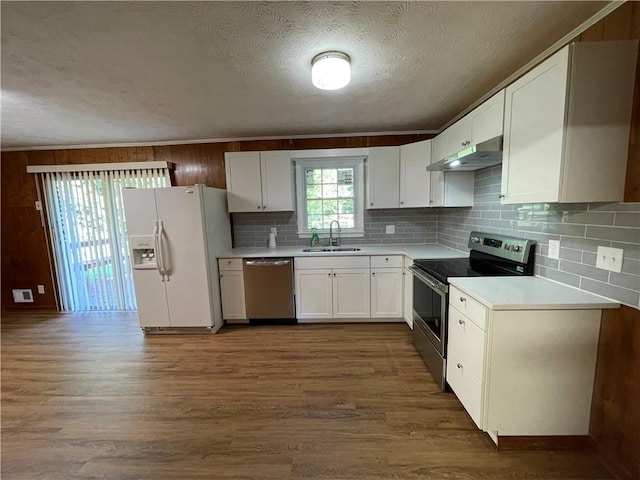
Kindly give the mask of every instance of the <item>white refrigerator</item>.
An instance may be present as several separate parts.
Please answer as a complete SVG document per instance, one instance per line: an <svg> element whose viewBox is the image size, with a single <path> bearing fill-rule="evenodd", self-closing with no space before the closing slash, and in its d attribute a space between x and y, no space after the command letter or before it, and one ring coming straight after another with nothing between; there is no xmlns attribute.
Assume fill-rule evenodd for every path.
<svg viewBox="0 0 640 480"><path fill-rule="evenodd" d="M123 189L124 207L140 326L146 332L198 327L208 328L215 332L223 326L217 261L216 255L231 249L231 237L226 190L197 185L193 187L174 187L150 189Z"/></svg>

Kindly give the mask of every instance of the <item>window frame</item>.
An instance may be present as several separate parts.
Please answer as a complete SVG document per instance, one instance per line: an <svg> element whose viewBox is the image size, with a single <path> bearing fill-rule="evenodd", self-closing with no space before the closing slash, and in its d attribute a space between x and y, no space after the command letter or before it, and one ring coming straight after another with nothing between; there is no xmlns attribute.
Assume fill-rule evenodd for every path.
<svg viewBox="0 0 640 480"><path fill-rule="evenodd" d="M342 156L340 157L295 159L296 183L296 196L298 224L298 238L308 238L312 237L312 231L307 228L307 217L306 178L305 171L309 168L354 168L353 184L354 190L354 228L340 228L340 237L345 238L355 238L364 236L364 164L365 156ZM323 237L328 236L330 229L316 229L318 235Z"/></svg>

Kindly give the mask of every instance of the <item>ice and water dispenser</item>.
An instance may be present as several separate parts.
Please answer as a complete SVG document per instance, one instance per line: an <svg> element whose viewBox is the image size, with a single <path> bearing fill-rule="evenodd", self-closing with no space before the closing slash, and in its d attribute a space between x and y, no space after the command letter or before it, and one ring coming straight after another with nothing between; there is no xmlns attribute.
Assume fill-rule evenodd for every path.
<svg viewBox="0 0 640 480"><path fill-rule="evenodd" d="M156 269L157 265L154 236L152 235L145 236L144 234L140 236L131 236L129 239L132 253L133 269Z"/></svg>

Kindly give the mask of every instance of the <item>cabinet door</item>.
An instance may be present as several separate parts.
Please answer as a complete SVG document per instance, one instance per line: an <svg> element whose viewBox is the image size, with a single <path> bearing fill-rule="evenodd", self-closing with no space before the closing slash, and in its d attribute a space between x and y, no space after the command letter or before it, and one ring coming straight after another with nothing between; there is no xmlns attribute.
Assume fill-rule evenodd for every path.
<svg viewBox="0 0 640 480"><path fill-rule="evenodd" d="M368 318L370 315L370 290L369 269L333 269L333 314L334 318Z"/></svg>
<svg viewBox="0 0 640 480"><path fill-rule="evenodd" d="M246 319L245 304L243 276L243 271L223 271L220 275L220 283L222 306L222 311L223 319L228 320L242 320Z"/></svg>
<svg viewBox="0 0 640 480"><path fill-rule="evenodd" d="M260 167L260 152L227 152L225 155L225 163L228 203L229 212L257 212L262 211L262 193Z"/></svg>
<svg viewBox="0 0 640 480"><path fill-rule="evenodd" d="M469 114L470 138L470 146L503 135L504 106L505 100L505 91L501 90L500 92L489 99L475 109Z"/></svg>
<svg viewBox="0 0 640 480"><path fill-rule="evenodd" d="M565 109L567 89L568 49L564 49L506 88L504 127L504 145L502 179L502 203L556 202L559 200L560 177L565 127Z"/></svg>
<svg viewBox="0 0 640 480"><path fill-rule="evenodd" d="M401 268L386 268L382 269L371 270L371 318L403 318L403 281Z"/></svg>
<svg viewBox="0 0 640 480"><path fill-rule="evenodd" d="M333 277L331 269L312 269L308 270L297 270L295 274L296 278L296 317L299 319L328 319L333 317L332 300L332 291Z"/></svg>
<svg viewBox="0 0 640 480"><path fill-rule="evenodd" d="M440 148L440 153L444 159L468 147L470 142L471 132L469 116L466 116L449 127L441 134L443 136Z"/></svg>
<svg viewBox="0 0 640 480"><path fill-rule="evenodd" d="M413 328L413 274L407 269L403 269L403 315L405 320L409 327Z"/></svg>
<svg viewBox="0 0 640 480"><path fill-rule="evenodd" d="M262 211L295 211L294 202L293 171L290 151L269 151L260 153L262 196Z"/></svg>
<svg viewBox="0 0 640 480"><path fill-rule="evenodd" d="M378 147L370 148L366 164L367 180L367 202L366 204L368 209L386 208L399 208L399 200L400 164L400 147L391 146L393 147Z"/></svg>
<svg viewBox="0 0 640 480"><path fill-rule="evenodd" d="M425 169L431 162L431 140L402 145L400 148L400 208L425 207L429 206L430 194L430 173Z"/></svg>

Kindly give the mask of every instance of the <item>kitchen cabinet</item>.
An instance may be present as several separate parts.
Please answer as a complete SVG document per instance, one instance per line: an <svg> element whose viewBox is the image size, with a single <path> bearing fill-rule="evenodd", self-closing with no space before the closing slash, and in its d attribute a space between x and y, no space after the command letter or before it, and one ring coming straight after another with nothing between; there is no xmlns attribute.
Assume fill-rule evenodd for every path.
<svg viewBox="0 0 640 480"><path fill-rule="evenodd" d="M424 141L407 144L400 146L400 208L428 207L430 198L430 173L425 168L431 164L431 140L424 140Z"/></svg>
<svg viewBox="0 0 640 480"><path fill-rule="evenodd" d="M606 202L622 201L628 149L637 52L637 42L587 42L571 44L562 49L506 88L504 127L504 145L501 202L507 204L538 202Z"/></svg>
<svg viewBox="0 0 640 480"><path fill-rule="evenodd" d="M488 433L499 446L499 436L529 436L588 435L589 420L599 333L601 309L539 309L497 310L486 307L476 298L451 284L450 289L446 377L449 384L477 426Z"/></svg>
<svg viewBox="0 0 640 480"><path fill-rule="evenodd" d="M409 257L405 257L404 262L404 266L402 275L403 279L403 318L410 328L413 328L413 276L411 272L407 267L411 265L413 262Z"/></svg>
<svg viewBox="0 0 640 480"><path fill-rule="evenodd" d="M229 212L238 212L295 211L295 203L293 183L293 171L290 151L267 151L263 152L225 152L225 166L227 186Z"/></svg>
<svg viewBox="0 0 640 480"><path fill-rule="evenodd" d="M448 157L464 149L493 138L503 135L503 119L505 100L505 91L501 90L464 117L446 129L434 139L433 158L433 163Z"/></svg>
<svg viewBox="0 0 640 480"><path fill-rule="evenodd" d="M397 255L395 256L371 256L371 318L403 318L403 279L402 256Z"/></svg>
<svg viewBox="0 0 640 480"><path fill-rule="evenodd" d="M229 323L248 323L246 316L244 290L244 281L242 265L242 259L219 259L219 265L220 287L221 293L222 313L223 319Z"/></svg>
<svg viewBox="0 0 640 480"><path fill-rule="evenodd" d="M400 193L399 189L400 181L400 147L394 146L389 147L371 147L365 164L366 172L366 184L367 188L366 193L366 209L400 208Z"/></svg>
<svg viewBox="0 0 640 480"><path fill-rule="evenodd" d="M307 257L295 259L296 297L296 317L300 320L324 320L354 318L370 318L370 278L369 257L365 256L351 257Z"/></svg>

